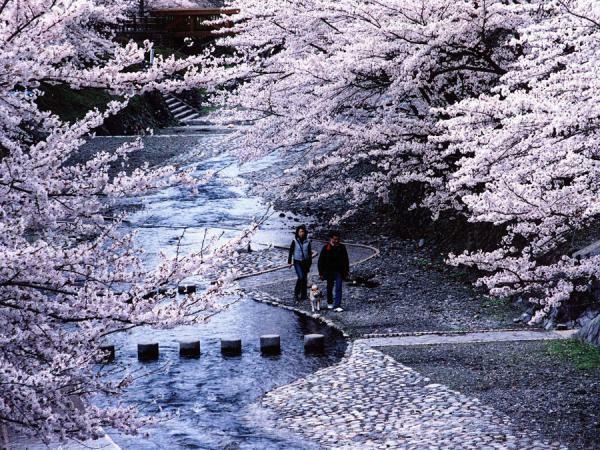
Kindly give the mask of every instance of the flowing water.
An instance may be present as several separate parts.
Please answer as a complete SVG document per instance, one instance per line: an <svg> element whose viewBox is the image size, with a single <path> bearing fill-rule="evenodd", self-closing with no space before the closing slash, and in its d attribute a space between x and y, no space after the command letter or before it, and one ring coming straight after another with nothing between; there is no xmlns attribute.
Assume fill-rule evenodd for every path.
<svg viewBox="0 0 600 450"><path fill-rule="evenodd" d="M282 432L265 427L268 421L256 403L265 392L339 361L347 345L339 334L313 321L284 310L247 299L237 303L204 325L166 330L139 329L116 337L117 357L113 367L126 366L145 376L139 378L122 399L125 404L135 404L147 413L168 412L174 416L152 428L149 436L123 436L112 430L106 431L117 444L126 449L167 449L190 448L215 449L291 449L312 447ZM268 159L240 168L236 166L232 157L219 152L227 143L227 134L208 134L202 135L147 139L146 147L160 151L161 142L168 138L170 146L177 145L177 138L188 155L181 159L184 168L193 166L198 176L210 169L221 170L220 176L201 188L197 195L191 195L187 189L174 187L131 201L130 205L144 206L129 216L128 226L139 231L139 241L146 251L147 265L154 264L158 250L173 252L175 244L185 228L182 246L183 250L198 248L202 241L205 229L231 237L241 230L255 217L262 216L268 208L260 198L250 195L240 173L244 171L258 170L274 161ZM291 236L290 229L296 223L274 214L255 238L257 243L284 242ZM307 356L303 350L303 334L318 332L326 335L327 348L324 356ZM281 335L282 351L280 356L262 357L259 350L260 334L277 334ZM137 361L136 343L150 341L160 343L160 358L157 362L143 363ZM241 357L223 357L220 353L219 338L236 336L243 340L243 352ZM196 359L179 359L178 340L201 340L202 356ZM94 139L93 146L114 146L124 140L116 138ZM210 157L195 156L205 151L211 153ZM292 286L281 286L285 290Z"/></svg>

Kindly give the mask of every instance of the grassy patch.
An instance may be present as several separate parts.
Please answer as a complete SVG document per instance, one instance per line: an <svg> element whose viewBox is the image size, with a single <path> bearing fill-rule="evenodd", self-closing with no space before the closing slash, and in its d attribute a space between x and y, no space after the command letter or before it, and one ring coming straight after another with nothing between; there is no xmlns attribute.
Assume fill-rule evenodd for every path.
<svg viewBox="0 0 600 450"><path fill-rule="evenodd" d="M217 106L203 106L205 107L201 107L200 110L201 113L206 115L214 112L218 110L220 108Z"/></svg>
<svg viewBox="0 0 600 450"><path fill-rule="evenodd" d="M453 281L462 282L468 282L469 280L469 275L467 271L462 269L448 268L450 269L446 268L448 278L452 279Z"/></svg>
<svg viewBox="0 0 600 450"><path fill-rule="evenodd" d="M494 311L505 311L510 309L510 305L508 299L504 298L505 297L500 298L484 296L481 301L482 307Z"/></svg>
<svg viewBox="0 0 600 450"><path fill-rule="evenodd" d="M428 268L432 266L432 262L429 260L425 258L419 257L414 257L413 260L413 264L418 267L424 268Z"/></svg>
<svg viewBox="0 0 600 450"><path fill-rule="evenodd" d="M38 99L38 104L42 110L46 110L58 115L62 121L73 122L82 118L86 113L92 109L97 108L102 111L110 101L118 98L107 93L105 90L88 88L77 90L64 85L45 85L41 89L45 94Z"/></svg>
<svg viewBox="0 0 600 450"><path fill-rule="evenodd" d="M592 345L569 339L569 340L550 341L547 345L547 352L549 355L564 359L571 361L579 370L596 370L600 369L600 348L596 347Z"/></svg>

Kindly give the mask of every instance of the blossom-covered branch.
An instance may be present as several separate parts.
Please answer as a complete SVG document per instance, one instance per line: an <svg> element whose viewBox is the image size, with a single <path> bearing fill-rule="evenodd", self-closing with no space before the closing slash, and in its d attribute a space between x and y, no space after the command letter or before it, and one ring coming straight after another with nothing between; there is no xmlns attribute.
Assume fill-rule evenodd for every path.
<svg viewBox="0 0 600 450"><path fill-rule="evenodd" d="M135 235L122 232L122 215L107 222L104 211L120 196L139 194L168 184L196 184L202 181L172 167L153 169L143 168L109 177L109 167L140 148L140 142L125 144L113 152L100 152L84 162L77 158L80 146L107 117L123 109L131 96L153 90L166 92L186 90L206 81L210 65L199 66L205 55L182 58L156 56L153 66L146 63L151 43L119 45L112 40L111 24L123 17L127 10L135 7L134 2L106 0L5 0L0 7L0 425L7 424L42 439L86 439L103 434L101 427L109 426L134 433L147 421L132 407L101 408L86 403L93 393L117 394L133 380L127 376L117 381L108 381L96 371L103 354L99 349L108 335L142 325L166 327L198 321L216 309L215 300L236 290L227 273L206 291L175 301L167 301L158 287L171 287L187 276L218 273L219 262L236 255L231 248L199 249L172 257L163 256L154 268L143 267L143 250L134 244ZM42 84L62 84L74 89L88 87L101 88L122 98L107 105L104 111L92 110L75 123L64 123L50 113L37 108Z"/></svg>

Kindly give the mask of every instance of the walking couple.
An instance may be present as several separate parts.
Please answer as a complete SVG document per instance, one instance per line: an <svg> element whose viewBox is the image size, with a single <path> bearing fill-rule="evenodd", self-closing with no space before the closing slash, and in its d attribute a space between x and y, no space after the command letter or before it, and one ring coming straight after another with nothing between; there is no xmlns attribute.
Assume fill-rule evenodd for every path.
<svg viewBox="0 0 600 450"><path fill-rule="evenodd" d="M349 273L349 260L346 248L341 242L340 234L336 232L331 232L328 237L328 242L323 246L318 259L318 265L319 278L326 281L327 303L328 309L334 309L338 312L344 311L341 306L342 298L342 283ZM297 277L294 293L294 301L307 300L308 276L312 263L312 249L306 226L301 225L296 228L294 239L289 247L288 264L294 267ZM311 290L318 290L318 286L312 285Z"/></svg>

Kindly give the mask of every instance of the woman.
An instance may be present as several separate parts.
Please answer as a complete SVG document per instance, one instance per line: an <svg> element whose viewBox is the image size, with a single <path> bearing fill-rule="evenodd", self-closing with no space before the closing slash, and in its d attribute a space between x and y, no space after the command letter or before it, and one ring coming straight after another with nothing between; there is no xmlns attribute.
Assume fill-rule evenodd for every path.
<svg viewBox="0 0 600 450"><path fill-rule="evenodd" d="M290 267L293 265L297 275L297 279L294 292L294 301L303 300L307 300L307 291L308 275L312 262L312 252L311 243L308 237L307 229L305 225L301 225L296 228L294 239L290 246L288 258L288 263Z"/></svg>

